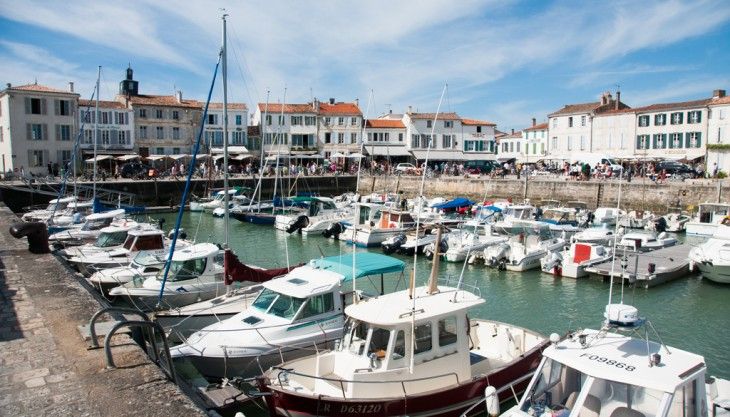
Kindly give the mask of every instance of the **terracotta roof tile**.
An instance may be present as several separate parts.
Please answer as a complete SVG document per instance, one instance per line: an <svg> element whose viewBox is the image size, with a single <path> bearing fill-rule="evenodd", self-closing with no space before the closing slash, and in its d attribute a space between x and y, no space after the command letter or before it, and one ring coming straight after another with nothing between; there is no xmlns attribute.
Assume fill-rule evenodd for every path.
<svg viewBox="0 0 730 417"><path fill-rule="evenodd" d="M183 99L180 103L175 96L147 95L138 95L136 96L130 96L130 104L135 105L160 106L165 107L172 107L191 108L202 109L202 103L196 100L189 100ZM125 96L118 96L123 100Z"/></svg>
<svg viewBox="0 0 730 417"><path fill-rule="evenodd" d="M319 114L336 115L357 115L361 117L362 113L356 103L350 103L338 102L334 104L324 103L319 103Z"/></svg>
<svg viewBox="0 0 730 417"><path fill-rule="evenodd" d="M730 96L724 96L726 97L716 98L710 99L710 102L707 104L711 106L714 105L730 104Z"/></svg>
<svg viewBox="0 0 730 417"><path fill-rule="evenodd" d="M229 101L228 105L228 109L235 110L247 110L247 107L245 103L230 103ZM221 102L211 102L209 105L209 109L220 110L224 109L223 108L223 103ZM204 105L204 103L201 103L201 109Z"/></svg>
<svg viewBox="0 0 730 417"><path fill-rule="evenodd" d="M109 101L99 100L99 107L107 109L109 108L118 109L125 109L124 104L116 101ZM79 107L96 107L96 101L94 100L79 99Z"/></svg>
<svg viewBox="0 0 730 417"><path fill-rule="evenodd" d="M63 93L72 94L77 94L71 92L67 90L63 90L49 87L47 86L36 84L26 84L28 85L13 86L8 89L17 90L29 91L44 92Z"/></svg>
<svg viewBox="0 0 730 417"><path fill-rule="evenodd" d="M496 126L496 124L491 122L478 120L474 119L461 119L461 121L463 125L472 126Z"/></svg>
<svg viewBox="0 0 730 417"><path fill-rule="evenodd" d="M567 114L582 113L590 112L601 106L601 102L589 102L591 103L586 103L572 104L566 105L561 109L553 113L549 114L549 116L554 116Z"/></svg>
<svg viewBox="0 0 730 417"><path fill-rule="evenodd" d="M258 103L258 107L262 113L267 110L269 114L282 113L282 108L284 113L305 113L316 114L316 112L310 104L292 104L270 103Z"/></svg>
<svg viewBox="0 0 730 417"><path fill-rule="evenodd" d="M702 100L687 101L683 102L665 103L654 104L646 106L632 109L637 113L650 112L664 111L691 108L702 107L706 106L712 102L712 99L700 99Z"/></svg>
<svg viewBox="0 0 730 417"><path fill-rule="evenodd" d="M368 128L400 128L404 129L406 127L401 120L383 119L373 119L371 120L367 120L365 126Z"/></svg>
<svg viewBox="0 0 730 417"><path fill-rule="evenodd" d="M532 126L523 130L527 131L542 130L548 129L548 123L546 122L544 123L537 124L534 126Z"/></svg>
<svg viewBox="0 0 730 417"><path fill-rule="evenodd" d="M461 118L458 114L453 112L449 113L439 113L438 115L435 113L414 113L410 112L406 114L412 119L415 120L435 120L433 119L441 120L461 120Z"/></svg>

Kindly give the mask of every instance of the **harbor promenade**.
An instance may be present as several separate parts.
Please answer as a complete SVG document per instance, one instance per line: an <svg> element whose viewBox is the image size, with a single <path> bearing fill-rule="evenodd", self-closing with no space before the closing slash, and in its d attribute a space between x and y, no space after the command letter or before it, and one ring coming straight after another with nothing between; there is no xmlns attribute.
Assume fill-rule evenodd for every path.
<svg viewBox="0 0 730 417"><path fill-rule="evenodd" d="M78 326L86 324L100 305L70 272L51 254L32 254L28 252L26 239L17 240L8 233L9 227L19 219L4 204L0 205L0 416L35 415L42 416L206 416L199 408L149 360L140 347L124 334L115 336L112 349L117 369L105 370L104 349L87 350L88 341L82 339Z"/></svg>

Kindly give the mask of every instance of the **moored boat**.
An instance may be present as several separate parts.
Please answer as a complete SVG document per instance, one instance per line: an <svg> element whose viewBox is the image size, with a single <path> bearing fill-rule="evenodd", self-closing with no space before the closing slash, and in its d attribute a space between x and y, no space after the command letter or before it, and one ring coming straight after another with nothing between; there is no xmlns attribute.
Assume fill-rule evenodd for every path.
<svg viewBox="0 0 730 417"><path fill-rule="evenodd" d="M693 248L689 253L690 265L690 269L698 268L703 277L715 282L725 284L730 284L730 218L727 218L726 223L719 225L711 238L702 244Z"/></svg>

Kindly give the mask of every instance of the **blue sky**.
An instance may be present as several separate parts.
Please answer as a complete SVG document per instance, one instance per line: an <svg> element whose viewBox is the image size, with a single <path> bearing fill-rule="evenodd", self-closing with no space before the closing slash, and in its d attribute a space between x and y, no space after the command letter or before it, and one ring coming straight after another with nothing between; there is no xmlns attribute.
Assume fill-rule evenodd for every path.
<svg viewBox="0 0 730 417"><path fill-rule="evenodd" d="M251 104L265 101L269 90L271 102L308 102L313 98L351 101L358 97L365 116L374 117L390 110L400 113L410 106L417 111L434 112L445 89L442 111L454 111L465 117L495 121L502 130L527 127L532 117L544 122L546 115L568 103L596 101L602 91L621 89L623 101L632 106L709 97L713 89L730 89L730 4L727 0L663 1L530 1L488 0L342 1L174 1L128 0L119 3L93 0L55 1L0 1L0 82L17 85L35 82L62 89L74 80L77 92L88 99L95 83L97 67L102 66L101 99L113 99L129 62L144 94L169 94L180 88L185 98L205 99L220 46L220 7L229 14L229 100Z"/></svg>

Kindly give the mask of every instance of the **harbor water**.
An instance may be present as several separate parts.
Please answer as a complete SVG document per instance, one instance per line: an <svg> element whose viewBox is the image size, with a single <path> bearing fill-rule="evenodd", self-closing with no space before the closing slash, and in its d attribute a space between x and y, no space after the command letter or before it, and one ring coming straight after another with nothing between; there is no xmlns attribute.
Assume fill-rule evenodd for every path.
<svg viewBox="0 0 730 417"><path fill-rule="evenodd" d="M512 323L547 334L554 332L565 334L568 330L587 327L599 328L609 296L609 283L591 279L557 278L539 271L517 272L499 271L480 265L441 262L440 276L457 278L463 273L463 283L477 286L487 302L473 311L471 316ZM695 274L648 289L623 287L623 301L637 307L641 315L651 321L662 339L668 345L694 352L704 356L711 375L730 379L730 357L727 350L730 345L730 286L715 284ZM270 226L253 225L230 219L230 246L243 262L266 267L293 265L321 256L347 255L353 251L351 245L317 235L313 236L289 235ZM223 243L225 222L222 218L216 218L207 213L185 213L182 225L189 237L199 242ZM394 255L409 264L404 277L386 283L386 290L405 288L414 260L412 256ZM417 284L426 282L431 267L431 262L422 256L416 260ZM174 226L176 214L158 214L155 219L164 218L168 227ZM613 302L620 302L622 295L622 288L617 282L614 286ZM357 284L366 292L373 288L366 278ZM688 238L687 244L701 243L702 239ZM367 249L380 252L379 248Z"/></svg>

